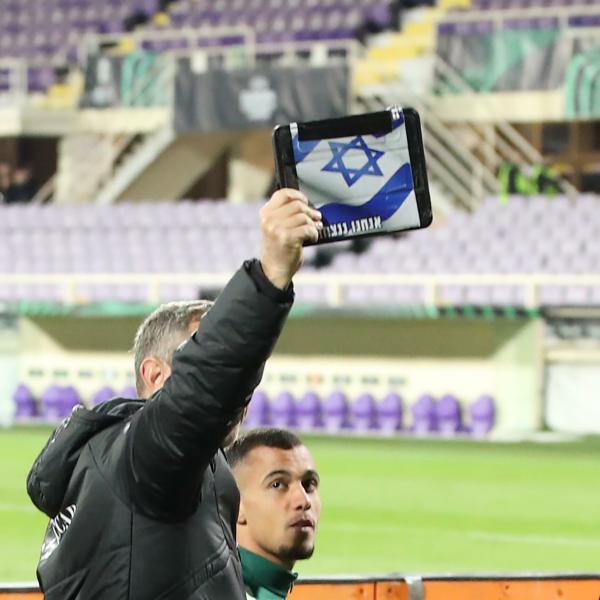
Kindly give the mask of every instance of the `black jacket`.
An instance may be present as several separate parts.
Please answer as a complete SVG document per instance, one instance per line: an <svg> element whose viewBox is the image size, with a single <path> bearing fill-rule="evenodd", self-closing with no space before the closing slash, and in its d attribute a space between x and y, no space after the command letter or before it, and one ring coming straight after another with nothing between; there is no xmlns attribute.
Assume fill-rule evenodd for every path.
<svg viewBox="0 0 600 600"><path fill-rule="evenodd" d="M264 276L256 261L246 263L230 281L191 339L174 354L172 373L162 389L147 401L112 400L90 411L79 407L54 433L33 466L27 481L28 491L35 505L51 517L42 549L37 575L47 600L236 600L245 598L235 532L239 501L239 492L220 447L260 379L266 358L270 355L291 306L294 292L276 290Z"/></svg>

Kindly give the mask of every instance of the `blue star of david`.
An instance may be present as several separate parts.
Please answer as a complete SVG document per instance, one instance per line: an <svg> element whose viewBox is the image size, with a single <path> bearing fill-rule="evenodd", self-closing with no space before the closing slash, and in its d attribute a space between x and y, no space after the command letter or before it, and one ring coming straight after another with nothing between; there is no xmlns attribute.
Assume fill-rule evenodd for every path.
<svg viewBox="0 0 600 600"><path fill-rule="evenodd" d="M349 187L353 185L362 177L366 175L377 176L384 176L377 162L385 152L369 148L364 140L361 136L358 136L348 143L334 142L328 142L333 154L333 159L321 170L327 172L340 173ZM351 150L360 150L364 152L366 159L366 163L360 168L352 168L347 166L344 162L344 155Z"/></svg>

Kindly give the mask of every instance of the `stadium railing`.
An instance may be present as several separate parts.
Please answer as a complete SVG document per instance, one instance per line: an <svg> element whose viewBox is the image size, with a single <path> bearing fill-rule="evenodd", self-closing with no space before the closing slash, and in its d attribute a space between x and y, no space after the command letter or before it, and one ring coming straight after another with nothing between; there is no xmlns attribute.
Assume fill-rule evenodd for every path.
<svg viewBox="0 0 600 600"><path fill-rule="evenodd" d="M600 594L600 574L567 574L515 575L490 575L467 576L463 575L431 575L423 576L395 575L379 577L334 577L306 578L299 581L289 596L290 600L390 600L548 600L556 598L562 600L596 600ZM0 584L0 600L42 600L42 595L35 584Z"/></svg>
<svg viewBox="0 0 600 600"><path fill-rule="evenodd" d="M195 52L200 51L207 56L224 58L225 62L232 61L238 64L242 58L244 66L255 66L257 58L276 55L287 64L296 60L306 63L306 53L308 53L312 62L326 61L330 58L340 59L340 50L345 59L352 60L365 51L358 41L353 39L330 39L301 41L257 42L255 31L247 26L211 27L152 30L140 30L128 33L112 34L88 34L79 47L79 60L82 65L88 56L97 52L102 48L111 48L111 53L119 52L120 47L125 54L135 50L143 50L164 44L173 46L165 48L171 56L189 56ZM186 43L185 47L177 47L177 43ZM231 40L225 43L221 40Z"/></svg>
<svg viewBox="0 0 600 600"><path fill-rule="evenodd" d="M580 3L575 3L569 6L539 6L483 10L475 10L448 12L441 21L440 24L478 22L484 20L491 23L494 29L501 29L507 20L518 19L553 19L558 27L562 29L573 29L570 19L584 13L588 16L600 15L600 6Z"/></svg>
<svg viewBox="0 0 600 600"><path fill-rule="evenodd" d="M535 274L523 273L501 274L416 274L360 273L360 286L392 289L399 286L420 286L423 290L423 297L418 304L425 306L444 306L452 303L445 296L444 287L467 288L471 286L492 289L497 286L518 287L524 291L524 301L516 304L526 309L540 309L540 289L546 286L565 288L600 288L600 274ZM76 289L79 284L117 285L124 284L145 286L148 290L144 300L151 304L159 304L164 299L160 289L171 284L188 284L200 289L221 289L230 278L231 273L75 273L71 274L39 273L0 273L0 285L59 285L64 289L60 301L68 305L76 305L82 303ZM350 304L345 299L345 290L356 283L356 275L352 273L299 274L295 280L297 288L308 286L318 286L325 289L326 307L340 307Z"/></svg>

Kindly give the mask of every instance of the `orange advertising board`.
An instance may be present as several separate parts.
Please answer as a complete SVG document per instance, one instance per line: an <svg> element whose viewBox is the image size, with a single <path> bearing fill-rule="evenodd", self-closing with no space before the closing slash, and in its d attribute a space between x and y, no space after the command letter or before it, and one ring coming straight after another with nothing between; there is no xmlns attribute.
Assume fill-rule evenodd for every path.
<svg viewBox="0 0 600 600"><path fill-rule="evenodd" d="M403 577L348 579L324 578L307 580L298 582L289 596L289 600L600 600L600 574L594 575L562 575L535 577L506 576L490 577L442 577L428 576L421 579L417 576ZM42 600L42 593L36 592L33 586L18 586L4 587L0 586L0 600Z"/></svg>

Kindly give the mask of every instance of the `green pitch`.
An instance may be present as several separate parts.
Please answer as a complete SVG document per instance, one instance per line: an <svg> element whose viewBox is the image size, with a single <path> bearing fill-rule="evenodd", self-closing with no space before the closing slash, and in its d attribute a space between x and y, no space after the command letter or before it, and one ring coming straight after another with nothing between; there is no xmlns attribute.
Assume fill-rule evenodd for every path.
<svg viewBox="0 0 600 600"><path fill-rule="evenodd" d="M323 511L315 557L297 566L302 574L463 572L548 571L600 572L600 439L589 439L581 442L546 445L530 444L511 445L436 441L305 438L316 459L322 478ZM22 429L0 432L0 581L32 580L46 521L28 502L24 482L29 466L48 435L48 431Z"/></svg>

